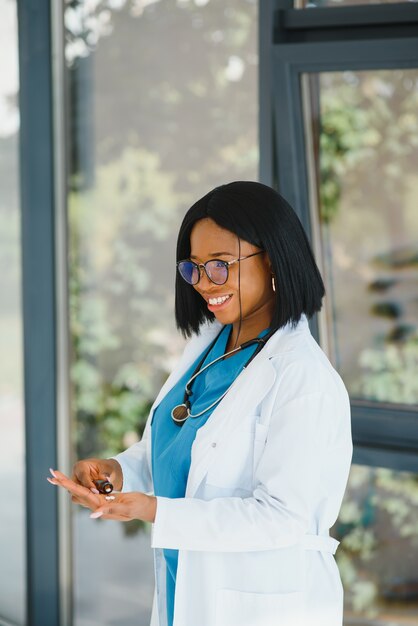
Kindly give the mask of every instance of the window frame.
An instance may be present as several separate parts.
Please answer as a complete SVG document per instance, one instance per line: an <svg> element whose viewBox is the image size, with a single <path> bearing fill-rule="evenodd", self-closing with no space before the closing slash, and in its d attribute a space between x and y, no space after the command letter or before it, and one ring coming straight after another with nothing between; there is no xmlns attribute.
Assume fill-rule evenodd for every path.
<svg viewBox="0 0 418 626"><path fill-rule="evenodd" d="M260 139L260 180L279 189L294 207L306 230L316 253L314 232L319 226L313 221L310 209L309 183L301 79L304 74L331 71L418 68L418 4L407 3L300 9L295 9L289 0L265 0L259 2L260 102L259 135ZM365 465L386 467L403 471L418 472L418 412L416 407L351 399L353 439L354 447L353 462ZM320 322L316 315L311 322L311 331L321 344Z"/></svg>
<svg viewBox="0 0 418 626"><path fill-rule="evenodd" d="M62 453L64 445L69 448L68 440L63 445L63 431L69 431L67 400L63 390L68 384L66 365L67 337L65 311L67 305L64 295L66 291L66 247L63 196L65 180L63 129L62 86L59 77L62 73L64 48L61 44L63 35L62 3L45 0L18 0L17 5L19 53L20 165L20 182L22 294L24 368L25 428L26 467L25 472L26 508L26 598L21 598L26 604L27 623L31 626L50 624L70 625L71 619L68 549L70 534L68 494L60 493L47 483L48 467L62 467L67 455Z"/></svg>

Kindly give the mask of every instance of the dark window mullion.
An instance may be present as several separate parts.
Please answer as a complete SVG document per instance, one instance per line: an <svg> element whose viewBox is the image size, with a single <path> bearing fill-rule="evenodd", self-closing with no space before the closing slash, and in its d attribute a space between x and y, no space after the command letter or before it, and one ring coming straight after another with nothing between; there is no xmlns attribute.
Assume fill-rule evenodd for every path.
<svg viewBox="0 0 418 626"><path fill-rule="evenodd" d="M20 175L22 226L22 290L24 333L26 445L27 610L28 626L55 626L59 625L58 594L59 590L57 492L46 480L49 465L56 465L56 382L55 337L56 327L55 312L53 182L51 47L50 0L21 0L18 4L20 90Z"/></svg>
<svg viewBox="0 0 418 626"><path fill-rule="evenodd" d="M285 64L286 73L356 70L385 69L392 69L418 66L418 38L398 38L394 37L386 40L336 41L292 43L275 45L272 52L273 57L272 72L276 73L281 64ZM279 85L275 82L275 88Z"/></svg>
<svg viewBox="0 0 418 626"><path fill-rule="evenodd" d="M418 4L405 2L403 3L384 4L332 7L323 7L304 9L281 9L282 16L279 21L283 30L308 30L332 28L338 31L354 26L362 27L367 30L374 26L390 26L392 31L397 30L401 33L403 27L418 27Z"/></svg>
<svg viewBox="0 0 418 626"><path fill-rule="evenodd" d="M365 445L370 445L374 444L386 448L413 453L417 454L417 469L418 467L418 409L412 405L410 409L403 405L395 405L381 404L377 402L370 403L352 400L353 429L356 441Z"/></svg>
<svg viewBox="0 0 418 626"><path fill-rule="evenodd" d="M382 468L382 467L400 471L410 472L416 474L418 470L417 457L417 453L377 446L369 446L363 443L354 441L353 464L367 466Z"/></svg>

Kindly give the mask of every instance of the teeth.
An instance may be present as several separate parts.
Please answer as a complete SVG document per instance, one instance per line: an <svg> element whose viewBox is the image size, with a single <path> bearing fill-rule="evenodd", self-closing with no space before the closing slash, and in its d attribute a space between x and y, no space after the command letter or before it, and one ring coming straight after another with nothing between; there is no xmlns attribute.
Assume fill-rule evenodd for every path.
<svg viewBox="0 0 418 626"><path fill-rule="evenodd" d="M209 300L209 304L213 305L217 305L221 304L231 297L228 294L227 296L215 298L210 298Z"/></svg>

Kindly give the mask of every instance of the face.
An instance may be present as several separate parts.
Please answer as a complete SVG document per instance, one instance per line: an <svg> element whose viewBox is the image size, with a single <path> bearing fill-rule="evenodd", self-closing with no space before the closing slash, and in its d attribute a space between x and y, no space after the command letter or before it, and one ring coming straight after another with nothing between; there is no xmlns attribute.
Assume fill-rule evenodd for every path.
<svg viewBox="0 0 418 626"><path fill-rule="evenodd" d="M271 265L266 252L262 253L229 266L228 278L225 284L217 285L211 282L202 268L200 280L194 287L206 302L209 309L222 324L231 324L238 323L240 318L239 292L241 296L242 322L254 328L261 326L259 332L269 326L274 309L275 300L271 280ZM244 240L240 240L240 252L237 235L219 226L210 218L205 218L197 221L192 230L190 238L191 250L190 259L197 263L203 263L211 259L218 259L229 261L252 254L260 249ZM227 300L221 304L210 303L210 299L228 296ZM237 282L240 271L240 284Z"/></svg>

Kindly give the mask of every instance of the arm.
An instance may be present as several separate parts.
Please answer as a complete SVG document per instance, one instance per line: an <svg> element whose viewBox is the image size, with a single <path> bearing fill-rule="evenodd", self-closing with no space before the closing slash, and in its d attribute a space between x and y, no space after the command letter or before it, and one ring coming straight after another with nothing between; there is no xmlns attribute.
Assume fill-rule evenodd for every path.
<svg viewBox="0 0 418 626"><path fill-rule="evenodd" d="M122 470L123 479L122 492L128 492L137 491L145 493L151 492L153 488L152 483L152 479L147 456L147 441L150 434L150 423L151 417L149 415L141 440L128 448L128 449L112 458L118 462Z"/></svg>
<svg viewBox="0 0 418 626"><path fill-rule="evenodd" d="M218 498L208 501L192 498L172 499L158 496L155 521L152 533L152 547L206 551L253 551L274 549L294 545L309 529L315 504L327 495L321 491L321 472L330 449L333 445L333 433L341 417L340 413L350 409L336 405L342 402L322 392L315 392L296 398L277 409L271 419L266 446L256 471L257 486L251 498L230 497ZM331 457L336 460L336 467L327 467L326 471L340 472L347 466L347 454L351 440L340 453Z"/></svg>

